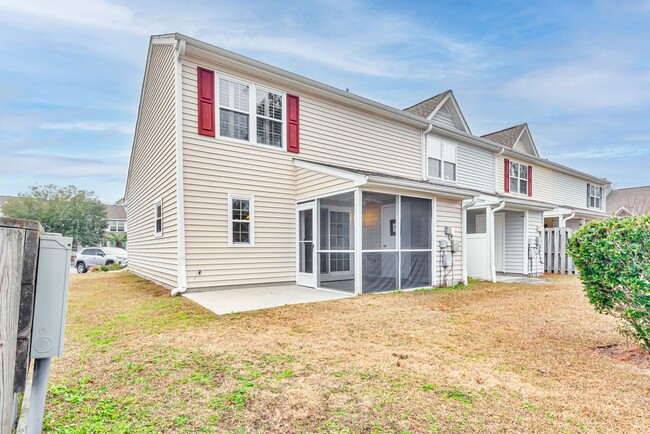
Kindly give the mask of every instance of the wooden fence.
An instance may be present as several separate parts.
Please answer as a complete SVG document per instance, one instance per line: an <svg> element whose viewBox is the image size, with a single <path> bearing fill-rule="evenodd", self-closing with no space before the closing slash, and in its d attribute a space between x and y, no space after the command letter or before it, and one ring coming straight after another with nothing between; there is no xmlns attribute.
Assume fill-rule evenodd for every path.
<svg viewBox="0 0 650 434"><path fill-rule="evenodd" d="M14 407L17 394L24 391L29 359L29 355L37 258L39 239L43 230L38 222L0 218L0 433L10 433L15 415Z"/></svg>
<svg viewBox="0 0 650 434"><path fill-rule="evenodd" d="M578 274L571 257L566 251L566 244L569 237L573 234L573 230L569 228L545 228L545 272L557 274Z"/></svg>

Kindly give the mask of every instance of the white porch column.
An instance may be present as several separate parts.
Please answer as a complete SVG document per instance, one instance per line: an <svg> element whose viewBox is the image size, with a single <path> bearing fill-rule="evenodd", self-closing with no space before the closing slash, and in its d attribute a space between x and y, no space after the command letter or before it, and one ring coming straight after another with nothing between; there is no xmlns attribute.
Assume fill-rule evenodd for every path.
<svg viewBox="0 0 650 434"><path fill-rule="evenodd" d="M362 222L363 211L362 208L362 191L358 186L354 192L354 213L355 217L354 222L355 235L354 252L355 286L355 294L360 296L362 289L362 229L363 231Z"/></svg>

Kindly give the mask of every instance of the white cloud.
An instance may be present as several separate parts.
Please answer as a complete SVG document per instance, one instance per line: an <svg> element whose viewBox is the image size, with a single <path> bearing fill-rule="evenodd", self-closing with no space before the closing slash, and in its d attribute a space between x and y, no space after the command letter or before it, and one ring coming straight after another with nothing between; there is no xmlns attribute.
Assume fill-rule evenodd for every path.
<svg viewBox="0 0 650 434"><path fill-rule="evenodd" d="M0 0L0 9L14 13L77 25L91 28L95 30L99 28L111 28L127 30L138 32L138 27L133 24L134 12L125 6L102 0L85 0L81 1L71 0L31 0L27 1L21 0Z"/></svg>
<svg viewBox="0 0 650 434"><path fill-rule="evenodd" d="M48 130L70 130L94 132L114 131L126 134L133 134L133 126L122 123L115 123L96 121L79 121L75 122L47 122L40 125L38 128Z"/></svg>
<svg viewBox="0 0 650 434"><path fill-rule="evenodd" d="M74 179L82 177L107 178L124 178L126 174L126 169L128 162L128 158L122 157L89 158L72 156L61 154L38 152L24 152L4 153L3 158L3 175L23 175L28 174L36 178L55 178L67 183L73 183Z"/></svg>

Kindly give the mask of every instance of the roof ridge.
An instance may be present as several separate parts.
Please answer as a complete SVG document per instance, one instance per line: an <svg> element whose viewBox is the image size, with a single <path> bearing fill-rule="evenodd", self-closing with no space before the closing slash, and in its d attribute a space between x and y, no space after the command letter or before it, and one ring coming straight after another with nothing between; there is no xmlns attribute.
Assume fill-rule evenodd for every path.
<svg viewBox="0 0 650 434"><path fill-rule="evenodd" d="M644 185L642 186L630 187L626 187L614 189L613 188L612 192L616 191L632 189L650 188L650 185Z"/></svg>

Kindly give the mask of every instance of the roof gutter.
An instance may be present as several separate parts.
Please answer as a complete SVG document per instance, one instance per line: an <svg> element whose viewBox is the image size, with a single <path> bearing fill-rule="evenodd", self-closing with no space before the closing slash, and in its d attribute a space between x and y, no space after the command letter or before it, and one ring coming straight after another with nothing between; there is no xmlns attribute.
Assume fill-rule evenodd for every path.
<svg viewBox="0 0 650 434"><path fill-rule="evenodd" d="M318 93L332 99L338 100L354 107L360 108L422 128L429 124L426 119L412 114L351 93L290 72L238 54L179 33L172 34L176 39L185 41L189 47L195 48L218 56L228 63L240 67L244 66L248 71L252 70L265 75L288 82L294 86L301 87L305 90Z"/></svg>
<svg viewBox="0 0 650 434"><path fill-rule="evenodd" d="M177 223L177 286L170 294L174 296L184 293L187 289L187 282L186 263L184 207L183 156L182 102L182 58L185 52L186 45L184 40L177 40L174 51L175 53L175 101L176 105L175 109L176 125L175 123L176 159L176 173Z"/></svg>

